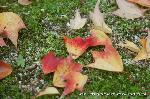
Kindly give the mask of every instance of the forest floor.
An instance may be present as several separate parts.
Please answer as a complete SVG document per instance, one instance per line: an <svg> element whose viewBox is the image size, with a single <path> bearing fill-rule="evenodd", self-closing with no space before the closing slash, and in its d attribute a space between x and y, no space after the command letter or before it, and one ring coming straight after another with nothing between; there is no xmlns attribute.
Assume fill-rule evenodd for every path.
<svg viewBox="0 0 150 99"><path fill-rule="evenodd" d="M13 69L13 73L11 75L0 81L0 99L29 99L39 91L47 85L52 85L52 73L46 76L42 73L41 68L40 61L42 56L46 54L50 51L54 51L57 56L61 56L66 57L68 54L63 41L63 36L75 37L78 36L85 37L90 30L89 25L85 25L82 29L74 31L70 31L66 24L74 14L74 11L79 7L82 17L88 17L89 11L93 11L96 1L97 0L33 0L32 4L27 6L23 6L17 3L17 0L0 0L0 12L8 11L16 13L20 15L24 21L28 29L24 29L19 32L18 49L16 50L15 46L7 40L8 47L4 47L0 48L0 59L12 64ZM80 95L80 91L76 91L65 98L72 99L104 99L108 98L117 99L128 99L126 98L135 99L146 99L144 98L150 99L150 61L149 59L137 62L131 62L135 55L136 54L124 48L117 47L118 42L127 39L139 45L139 38L147 35L146 28L150 28L150 11L147 11L144 17L133 20L129 20L121 18L111 14L111 12L116 11L117 7L115 0L101 0L100 7L101 11L105 13L105 21L108 26L113 29L113 33L109 35L113 42L114 47L118 50L123 60L124 64L124 71L121 73L117 73L94 69L88 68L84 68L83 74L89 75L88 82L84 88L84 92L87 95ZM92 62L92 57L89 48L81 57L75 60L85 66ZM92 95L91 93L123 93L128 95L103 95ZM55 95L53 96L49 96L41 97L41 99L54 99L59 97L59 95ZM141 95L131 95L134 93L141 93ZM64 91L60 87L61 92ZM143 95L144 92L147 95ZM87 23L90 24L90 21ZM97 49L97 47L94 48Z"/></svg>

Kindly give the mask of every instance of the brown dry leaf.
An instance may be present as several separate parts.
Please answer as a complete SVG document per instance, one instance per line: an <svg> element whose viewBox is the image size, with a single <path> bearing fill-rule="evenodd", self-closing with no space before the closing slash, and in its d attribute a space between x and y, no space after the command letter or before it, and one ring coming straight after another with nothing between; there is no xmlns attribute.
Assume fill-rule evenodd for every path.
<svg viewBox="0 0 150 99"><path fill-rule="evenodd" d="M4 13L0 13L0 34L5 36L10 39L17 49L17 45L18 33L20 29L25 28L25 26L23 20L16 14L12 12L2 12Z"/></svg>
<svg viewBox="0 0 150 99"><path fill-rule="evenodd" d="M139 52L140 50L133 42L126 40L125 39L125 43L120 42L118 45L117 43L117 45L128 49L134 52Z"/></svg>
<svg viewBox="0 0 150 99"><path fill-rule="evenodd" d="M11 66L3 61L1 59L0 61L0 79L2 79L11 74L12 70Z"/></svg>
<svg viewBox="0 0 150 99"><path fill-rule="evenodd" d="M128 0L128 1L139 4L140 5L147 7L150 7L150 0Z"/></svg>
<svg viewBox="0 0 150 99"><path fill-rule="evenodd" d="M125 0L116 0L117 4L119 8L119 9L113 12L113 14L114 14L123 18L132 19L138 18L142 16L143 16L143 15L146 10L144 9L139 8L139 7L132 3Z"/></svg>
<svg viewBox="0 0 150 99"><path fill-rule="evenodd" d="M32 3L31 0L18 0L18 3L22 5L28 5Z"/></svg>
<svg viewBox="0 0 150 99"><path fill-rule="evenodd" d="M100 30L106 33L112 33L112 31L105 23L103 14L101 13L99 8L100 0L98 0L95 6L95 8L93 12L90 12L90 19L92 20L95 27L95 28Z"/></svg>
<svg viewBox="0 0 150 99"><path fill-rule="evenodd" d="M46 87L43 91L39 92L36 96L36 98L44 95L50 95L59 94L58 90L54 87Z"/></svg>
<svg viewBox="0 0 150 99"><path fill-rule="evenodd" d="M73 29L78 29L82 28L85 24L87 20L87 18L81 18L81 16L79 10L78 9L74 12L77 12L75 14L75 18L74 19L70 19L70 28Z"/></svg>

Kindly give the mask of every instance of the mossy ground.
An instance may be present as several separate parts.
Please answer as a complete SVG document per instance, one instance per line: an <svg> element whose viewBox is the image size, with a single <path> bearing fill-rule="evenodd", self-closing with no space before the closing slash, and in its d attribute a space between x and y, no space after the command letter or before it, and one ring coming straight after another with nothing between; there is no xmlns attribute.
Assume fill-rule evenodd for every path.
<svg viewBox="0 0 150 99"><path fill-rule="evenodd" d="M23 6L17 3L17 0L0 0L0 12L11 11L20 15L23 19L28 29L21 30L19 33L18 46L18 50L15 49L14 45L11 44L9 40L6 39L7 43L10 46L6 47L0 48L0 59L4 60L12 64L13 68L13 73L6 78L0 81L0 99L29 99L40 89L47 85L52 85L52 75L44 76L41 71L40 66L37 62L40 61L41 57L46 54L50 51L54 51L58 56L62 56L66 57L68 54L64 45L63 40L63 36L75 37L79 35L85 37L88 33L91 28L87 25L82 29L68 32L69 30L66 24L73 15L76 8L79 8L81 12L84 17L88 17L89 11L93 10L96 0L33 0L32 4L27 6ZM111 14L111 12L117 9L117 4L116 6L115 0L101 0L100 8L102 12L106 13L105 18L106 23L113 29L113 34L109 35L113 41L115 48L117 48L122 57L124 61L124 68L125 68L123 73L116 73L110 72L94 69L88 68L84 68L84 74L87 74L89 76L89 80L84 89L84 93L88 93L85 95L79 95L81 92L77 91L66 97L73 99L97 99L104 98L113 99L120 98L124 99L128 98L137 99L144 99L150 95L150 65L149 60L132 63L128 62L133 59L135 55L131 52L125 49L120 48L114 44L118 43L118 41L122 41L126 39L131 40L137 44L139 44L138 42L140 37L148 34L144 31L146 28L150 28L150 11L147 11L144 17L133 20L128 20L117 17ZM111 96L106 96L90 95L91 92L100 93L106 92L107 93L120 93L131 93L138 92L142 93L147 92L146 96L141 95L141 96L136 95L136 96L129 95L123 96L119 95ZM84 65L92 62L91 52L89 51L93 49L88 49L86 54L84 54L78 59L76 61ZM19 66L16 60L19 55L23 56L25 60L25 66ZM51 99L51 97L56 98L60 96L49 96L41 97L41 99ZM61 93L64 90L60 89ZM88 22L89 25L92 22Z"/></svg>

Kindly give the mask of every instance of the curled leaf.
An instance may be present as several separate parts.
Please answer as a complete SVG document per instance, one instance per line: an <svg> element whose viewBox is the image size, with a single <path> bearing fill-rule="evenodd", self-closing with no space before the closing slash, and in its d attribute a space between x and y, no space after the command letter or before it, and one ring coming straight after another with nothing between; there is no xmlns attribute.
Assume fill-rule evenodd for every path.
<svg viewBox="0 0 150 99"><path fill-rule="evenodd" d="M138 53L138 54L134 59L134 61L137 61L145 59L150 58L150 55L147 53L146 48L146 38L145 40L144 38L140 40L141 46L142 44L142 47Z"/></svg>
<svg viewBox="0 0 150 99"><path fill-rule="evenodd" d="M150 7L150 0L128 0L128 1L139 4L140 5L147 7Z"/></svg>
<svg viewBox="0 0 150 99"><path fill-rule="evenodd" d="M0 38L0 47L5 46L6 46L6 44L3 39L4 38Z"/></svg>
<svg viewBox="0 0 150 99"><path fill-rule="evenodd" d="M17 47L17 45L18 33L20 29L25 28L24 22L22 20L18 15L12 12L2 12L4 13L0 13L0 34L4 35L5 36L11 40L13 44Z"/></svg>
<svg viewBox="0 0 150 99"><path fill-rule="evenodd" d="M150 58L150 30L148 30L148 36L146 38L142 38L140 41L140 42L142 46L142 47L138 53L138 54L134 59L134 61L137 61Z"/></svg>
<svg viewBox="0 0 150 99"><path fill-rule="evenodd" d="M133 42L126 40L125 43L122 43L122 42L118 44L120 46L128 49L134 52L139 52L140 50Z"/></svg>
<svg viewBox="0 0 150 99"><path fill-rule="evenodd" d="M99 8L100 0L98 0L95 6L94 12L90 12L90 19L92 20L95 27L95 28L100 30L106 33L112 33L112 31L105 23L103 14L100 12Z"/></svg>
<svg viewBox="0 0 150 99"><path fill-rule="evenodd" d="M11 66L3 61L1 59L0 61L0 79L2 79L11 74L12 70Z"/></svg>
<svg viewBox="0 0 150 99"><path fill-rule="evenodd" d="M18 0L18 3L22 5L28 5L32 3L31 0Z"/></svg>
<svg viewBox="0 0 150 99"><path fill-rule="evenodd" d="M54 87L46 87L43 91L39 92L36 96L36 98L44 95L48 95L59 94L58 90Z"/></svg>
<svg viewBox="0 0 150 99"><path fill-rule="evenodd" d="M77 9L75 14L75 18L70 20L70 28L73 29L78 29L82 28L85 24L87 20L86 18L81 18L81 16L79 10Z"/></svg>
<svg viewBox="0 0 150 99"><path fill-rule="evenodd" d="M104 70L118 72L122 72L123 70L123 64L119 54L118 53L111 45L106 45L105 48L105 50L101 52L95 51L92 52L94 60L95 60L95 62L88 65L88 67L90 67Z"/></svg>
<svg viewBox="0 0 150 99"><path fill-rule="evenodd" d="M61 59L62 58L57 58L53 52L49 52L48 54L43 57L41 61L42 63L42 69L45 75L46 74L47 74L55 71L57 67L57 66L59 63Z"/></svg>
<svg viewBox="0 0 150 99"><path fill-rule="evenodd" d="M113 12L113 14L114 14L123 18L132 19L138 18L142 16L143 16L143 15L146 10L144 9L140 9L139 7L132 3L125 0L116 0L117 4L119 8L119 9Z"/></svg>

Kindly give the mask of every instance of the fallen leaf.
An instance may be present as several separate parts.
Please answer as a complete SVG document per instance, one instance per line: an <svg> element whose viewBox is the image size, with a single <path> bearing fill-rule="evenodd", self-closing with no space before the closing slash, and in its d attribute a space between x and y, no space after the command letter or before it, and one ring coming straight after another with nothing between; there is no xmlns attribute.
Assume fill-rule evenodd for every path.
<svg viewBox="0 0 150 99"><path fill-rule="evenodd" d="M92 46L103 45L107 44L111 44L111 41L109 37L103 32L102 31L93 29L93 30L90 31L91 34L92 35L86 38L82 38L78 36L78 37L71 39L67 37L64 37L64 41L68 52L69 52L70 56L72 56L73 59L76 59L77 58L85 52L88 47Z"/></svg>
<svg viewBox="0 0 150 99"><path fill-rule="evenodd" d="M93 57L95 61L93 61L95 62L88 65L86 66L90 67L104 70L118 72L122 72L123 70L123 64L119 54L116 50L117 49L115 49L110 45L106 45L104 51L101 52L95 51L92 52Z"/></svg>
<svg viewBox="0 0 150 99"><path fill-rule="evenodd" d="M1 59L0 61L0 79L2 79L11 74L12 70L11 66L3 61Z"/></svg>
<svg viewBox="0 0 150 99"><path fill-rule="evenodd" d="M142 46L142 47L138 53L138 54L134 59L134 61L137 61L150 58L150 30L148 30L148 36L146 38L142 38L140 41L140 42Z"/></svg>
<svg viewBox="0 0 150 99"><path fill-rule="evenodd" d="M143 15L146 10L141 8L140 8L134 4L125 0L116 0L117 4L119 8L119 9L113 12L113 14L114 14L123 18L132 19L138 18L143 16Z"/></svg>
<svg viewBox="0 0 150 99"><path fill-rule="evenodd" d="M75 59L79 57L79 56L83 54L88 47L89 43L88 45L88 42L86 42L86 39L82 38L78 36L78 37L72 39L67 37L64 37L64 40L67 50L74 60Z"/></svg>
<svg viewBox="0 0 150 99"><path fill-rule="evenodd" d="M90 19L93 21L95 28L100 30L106 33L112 33L112 31L105 23L103 14L100 12L99 8L100 0L98 0L95 6L95 8L93 12L90 12Z"/></svg>
<svg viewBox="0 0 150 99"><path fill-rule="evenodd" d="M146 50L149 55L150 53L150 30L148 28L148 36L146 38Z"/></svg>
<svg viewBox="0 0 150 99"><path fill-rule="evenodd" d="M49 52L48 54L43 57L41 61L42 63L42 72L43 70L44 74L47 74L55 71L57 67L57 66L59 63L61 59L62 58L57 58L53 52Z"/></svg>
<svg viewBox="0 0 150 99"><path fill-rule="evenodd" d="M83 91L83 88L87 81L88 77L87 75L84 75L79 72L71 72L67 74L64 79L66 80L65 87L64 91L61 97L65 96L66 95L72 93L70 92L74 92L75 89L78 89L79 91Z"/></svg>
<svg viewBox="0 0 150 99"><path fill-rule="evenodd" d="M81 18L81 16L79 10L77 9L75 14L75 18L70 20L70 28L73 29L78 29L82 28L85 24L87 20L86 18Z"/></svg>
<svg viewBox="0 0 150 99"><path fill-rule="evenodd" d="M5 36L11 40L13 44L17 47L17 45L18 33L20 29L25 28L24 22L22 20L18 15L12 12L2 12L4 13L0 13L0 34Z"/></svg>
<svg viewBox="0 0 150 99"><path fill-rule="evenodd" d="M18 3L22 5L28 5L32 3L31 0L18 0Z"/></svg>
<svg viewBox="0 0 150 99"><path fill-rule="evenodd" d="M74 63L71 57L67 57L69 58L63 58L65 59L61 60L57 67L57 68L54 74L53 81L54 86L59 87L65 87L65 83L64 78L63 76L67 74L66 73L70 72L68 71L80 72L82 70L82 66L80 64L76 63Z"/></svg>
<svg viewBox="0 0 150 99"><path fill-rule="evenodd" d="M44 95L50 95L59 94L58 90L54 87L46 87L44 90L39 92L36 96L36 98Z"/></svg>
<svg viewBox="0 0 150 99"><path fill-rule="evenodd" d="M140 40L140 42L142 46L142 47L138 53L138 54L134 59L134 61L137 61L145 59L150 58L150 55L147 53L146 48L146 39L144 38Z"/></svg>
<svg viewBox="0 0 150 99"><path fill-rule="evenodd" d="M0 47L5 46L6 46L6 44L3 39L4 38L0 38Z"/></svg>
<svg viewBox="0 0 150 99"><path fill-rule="evenodd" d="M138 46L133 43L133 42L126 40L125 43L120 42L119 44L116 44L122 47L126 48L134 52L139 52L141 50L137 47Z"/></svg>
<svg viewBox="0 0 150 99"><path fill-rule="evenodd" d="M89 37L90 39L87 39L88 42L88 41L90 46L97 46L97 45L107 45L108 44L108 45L112 45L111 39L102 31L94 29L89 32L91 33L91 36ZM91 39L91 40L90 39ZM90 40L90 41L89 40Z"/></svg>
<svg viewBox="0 0 150 99"><path fill-rule="evenodd" d="M79 64L74 62L71 57L69 57L64 59L63 59L57 67L57 69L54 74L53 81L54 86L59 87L65 87L64 91L61 97L65 96L65 95L69 94L75 90L76 89L80 90L81 91L83 90L83 86L84 86L87 80L87 76L80 73L82 69L82 66Z"/></svg>
<svg viewBox="0 0 150 99"><path fill-rule="evenodd" d="M128 1L139 4L140 5L147 7L150 7L150 0L128 0Z"/></svg>

